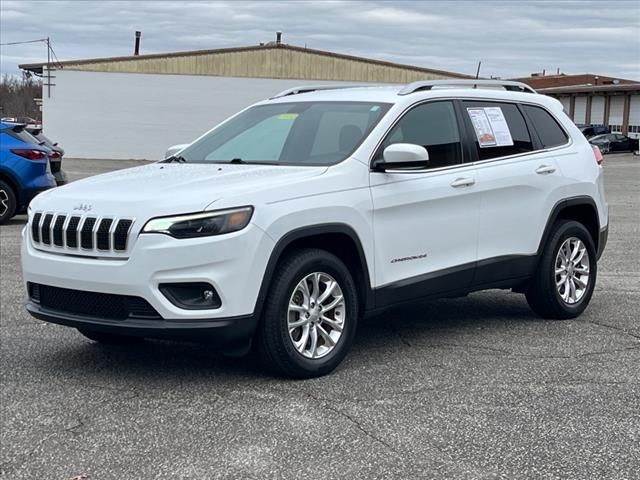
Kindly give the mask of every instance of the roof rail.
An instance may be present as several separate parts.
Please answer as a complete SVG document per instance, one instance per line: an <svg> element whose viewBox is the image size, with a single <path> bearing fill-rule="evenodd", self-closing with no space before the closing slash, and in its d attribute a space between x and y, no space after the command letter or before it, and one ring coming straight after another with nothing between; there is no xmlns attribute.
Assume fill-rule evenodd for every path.
<svg viewBox="0 0 640 480"><path fill-rule="evenodd" d="M372 86L371 84L367 85L358 85L355 84L351 85L311 85L294 87L283 91L269 98L270 100L287 96L300 94L323 90L329 90L351 88L367 86Z"/></svg>
<svg viewBox="0 0 640 480"><path fill-rule="evenodd" d="M398 92L398 95L407 95L419 91L430 90L435 87L470 87L474 88L483 87L503 87L505 90L532 93L538 93L527 84L521 82L497 80L463 80L453 79L451 80L441 80L419 81L408 84Z"/></svg>

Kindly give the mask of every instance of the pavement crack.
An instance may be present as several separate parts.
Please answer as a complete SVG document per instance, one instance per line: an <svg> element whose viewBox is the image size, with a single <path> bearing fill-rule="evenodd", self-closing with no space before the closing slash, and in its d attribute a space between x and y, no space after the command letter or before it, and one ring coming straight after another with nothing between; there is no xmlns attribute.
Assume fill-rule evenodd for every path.
<svg viewBox="0 0 640 480"><path fill-rule="evenodd" d="M359 431L372 440L382 445L391 452L400 457L400 453L391 445L365 428L359 421L347 413L335 407L325 400L307 391L304 391L305 394L316 402L320 403L322 407L346 419Z"/></svg>
<svg viewBox="0 0 640 480"><path fill-rule="evenodd" d="M620 332L633 338L640 341L640 334L633 333L623 328L615 326L608 324L598 322L591 320L584 320L582 322L594 325Z"/></svg>
<svg viewBox="0 0 640 480"><path fill-rule="evenodd" d="M78 418L76 423L63 429L67 432L73 433L77 433L77 430L83 428L85 425L83 421L79 418Z"/></svg>
<svg viewBox="0 0 640 480"><path fill-rule="evenodd" d="M640 349L640 345L636 345L638 346L624 347L626 348L610 349L601 351L593 352L588 352L580 354L575 355L575 357L583 357L601 355L621 352Z"/></svg>

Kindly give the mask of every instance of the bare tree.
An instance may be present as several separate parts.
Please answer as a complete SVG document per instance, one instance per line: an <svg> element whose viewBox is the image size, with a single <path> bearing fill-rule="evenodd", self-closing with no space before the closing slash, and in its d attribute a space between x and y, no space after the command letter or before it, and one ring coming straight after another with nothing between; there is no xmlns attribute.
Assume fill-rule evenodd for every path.
<svg viewBox="0 0 640 480"><path fill-rule="evenodd" d="M0 80L0 117L30 117L36 119L40 119L41 115L40 108L34 99L41 98L42 92L42 82L26 76L20 77L9 75L4 75Z"/></svg>

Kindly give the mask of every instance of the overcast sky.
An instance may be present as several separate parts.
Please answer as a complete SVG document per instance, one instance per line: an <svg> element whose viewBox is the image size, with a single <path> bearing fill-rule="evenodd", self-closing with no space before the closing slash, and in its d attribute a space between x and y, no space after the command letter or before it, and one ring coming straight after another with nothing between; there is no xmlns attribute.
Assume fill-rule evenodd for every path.
<svg viewBox="0 0 640 480"><path fill-rule="evenodd" d="M135 30L142 30L142 54L251 45L273 40L275 30L282 30L284 42L294 45L470 74L474 73L478 61L482 60L481 76L517 77L540 71L554 72L558 67L565 73L596 73L640 80L640 2L636 0L613 2L560 2L404 1L313 1L248 2L232 1L20 1L0 0L0 43L30 40L49 36L60 60L132 54ZM46 60L46 48L41 44L0 46L1 73L19 73L18 64Z"/></svg>

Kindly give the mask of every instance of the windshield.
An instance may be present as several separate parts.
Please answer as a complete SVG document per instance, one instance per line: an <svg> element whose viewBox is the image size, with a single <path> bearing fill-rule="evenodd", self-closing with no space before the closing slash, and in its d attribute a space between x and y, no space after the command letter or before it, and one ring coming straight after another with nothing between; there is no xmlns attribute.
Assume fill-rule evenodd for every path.
<svg viewBox="0 0 640 480"><path fill-rule="evenodd" d="M291 165L328 165L340 162L352 154L379 121L389 108L391 104L358 102L300 102L296 103L280 103L253 107L241 113L180 152L180 160L192 163L257 163Z"/></svg>
<svg viewBox="0 0 640 480"><path fill-rule="evenodd" d="M51 140L42 133L38 133L37 135L33 135L40 141L43 142L47 145L49 146L53 146L54 144Z"/></svg>

